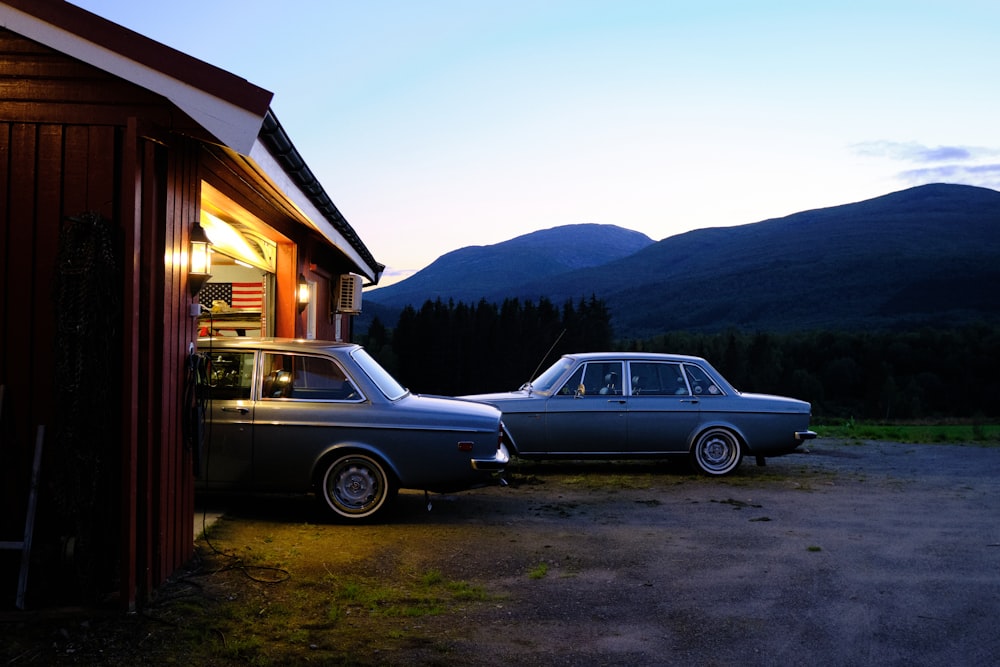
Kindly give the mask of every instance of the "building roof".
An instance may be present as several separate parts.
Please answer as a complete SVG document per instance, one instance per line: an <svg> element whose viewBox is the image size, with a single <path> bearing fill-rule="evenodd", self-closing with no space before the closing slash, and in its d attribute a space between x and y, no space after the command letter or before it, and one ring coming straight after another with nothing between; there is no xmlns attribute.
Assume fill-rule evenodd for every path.
<svg viewBox="0 0 1000 667"><path fill-rule="evenodd" d="M353 261L359 274L375 284L384 270L337 208L302 158L270 108L273 94L233 74L171 48L62 0L1 0L0 5L0 26L100 69L164 97L181 109L222 145L250 161L260 175L268 179L304 216L308 224Z"/></svg>

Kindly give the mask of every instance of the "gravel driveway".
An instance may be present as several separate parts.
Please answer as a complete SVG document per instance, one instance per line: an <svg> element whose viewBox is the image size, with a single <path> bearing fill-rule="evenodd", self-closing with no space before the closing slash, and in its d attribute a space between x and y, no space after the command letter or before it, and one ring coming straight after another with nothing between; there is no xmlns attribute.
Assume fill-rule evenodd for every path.
<svg viewBox="0 0 1000 667"><path fill-rule="evenodd" d="M114 616L55 619L44 625L13 616L0 626L0 655L7 664L159 664L502 665L711 665L1000 666L1000 447L843 442L823 439L809 443L809 452L769 460L764 468L746 461L735 476L719 479L691 475L684 466L663 462L521 463L509 470L509 484L432 498L431 512L422 493L403 492L387 521L371 525L332 524L319 515L314 500L305 496L229 499L212 539L227 553L257 557L255 564L280 563L289 579L263 584L232 568L202 570L197 577L180 577L150 612L155 619ZM467 602L443 603L439 612L409 616L371 614L336 597L352 581L372 582L386 590L411 591L430 572L436 581L455 582L486 593ZM233 648L257 635L257 652ZM249 613L244 625L224 623ZM202 648L197 661L185 654Z"/></svg>
<svg viewBox="0 0 1000 667"><path fill-rule="evenodd" d="M523 464L512 470L510 487L484 489L437 499L429 514L421 494L403 494L396 522L368 530L388 553L424 542L434 545L429 557L450 577L479 577L506 596L504 602L465 620L453 633L450 657L457 664L510 665L1000 665L1000 449L973 446L846 443L821 439L810 444L809 451L771 460L761 469L748 460L734 478L710 479L691 476L668 464Z"/></svg>

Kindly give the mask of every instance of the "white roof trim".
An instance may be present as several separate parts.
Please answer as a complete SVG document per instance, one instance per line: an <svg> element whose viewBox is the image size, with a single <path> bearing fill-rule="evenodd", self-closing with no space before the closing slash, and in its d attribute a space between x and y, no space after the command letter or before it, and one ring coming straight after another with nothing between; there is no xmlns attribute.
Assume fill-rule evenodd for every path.
<svg viewBox="0 0 1000 667"><path fill-rule="evenodd" d="M156 70L136 62L117 53L9 6L0 4L0 25L26 37L165 97L186 113L223 144L244 155L248 154L256 141L264 118Z"/></svg>
<svg viewBox="0 0 1000 667"><path fill-rule="evenodd" d="M338 249L350 258L361 275L371 282L376 282L378 277L366 260L357 252L349 240L344 237L325 217L316 207L309 198L288 175L264 144L257 140L254 144L248 156L262 174L270 179L273 185L287 197L288 201L297 208L306 222Z"/></svg>

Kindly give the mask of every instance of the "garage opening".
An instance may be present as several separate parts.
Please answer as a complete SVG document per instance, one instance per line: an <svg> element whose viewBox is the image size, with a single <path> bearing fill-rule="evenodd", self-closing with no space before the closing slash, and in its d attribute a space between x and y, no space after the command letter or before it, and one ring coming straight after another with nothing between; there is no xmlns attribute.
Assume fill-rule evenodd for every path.
<svg viewBox="0 0 1000 667"><path fill-rule="evenodd" d="M279 243L285 242L281 235L207 183L203 182L200 222L211 243L211 277L198 294L202 312L198 319L199 336L274 336L275 292L278 248Z"/></svg>

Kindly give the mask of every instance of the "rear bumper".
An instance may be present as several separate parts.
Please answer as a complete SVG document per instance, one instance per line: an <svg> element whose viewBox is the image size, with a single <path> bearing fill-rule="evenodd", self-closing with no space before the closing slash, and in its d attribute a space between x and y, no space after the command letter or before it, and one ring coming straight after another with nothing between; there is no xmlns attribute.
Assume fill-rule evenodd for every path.
<svg viewBox="0 0 1000 667"><path fill-rule="evenodd" d="M487 459L471 459L471 464L473 469L478 471L495 472L503 472L510 459L510 455L505 445L500 444L496 452L494 457Z"/></svg>

